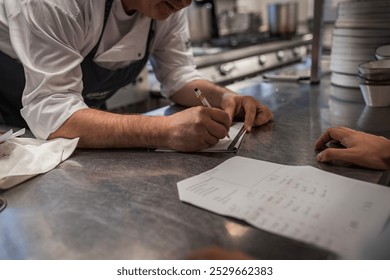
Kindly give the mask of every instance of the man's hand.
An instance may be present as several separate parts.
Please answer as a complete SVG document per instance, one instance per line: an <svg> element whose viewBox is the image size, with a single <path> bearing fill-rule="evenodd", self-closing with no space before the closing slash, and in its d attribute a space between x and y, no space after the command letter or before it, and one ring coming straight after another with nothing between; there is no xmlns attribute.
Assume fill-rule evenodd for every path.
<svg viewBox="0 0 390 280"><path fill-rule="evenodd" d="M167 117L167 134L165 146L172 149L185 152L195 151L209 147L216 144L221 139L227 136L231 123L231 122L227 113L219 109L202 107L201 105L196 107L190 108L175 114Z"/></svg>
<svg viewBox="0 0 390 280"><path fill-rule="evenodd" d="M252 97L250 96L242 96L230 93L225 93L222 98L221 108L228 114L231 120L236 116L240 116L245 118L244 125L246 131L250 132L253 126L258 126L266 123L272 119L273 115L269 108L263 105Z"/></svg>
<svg viewBox="0 0 390 280"><path fill-rule="evenodd" d="M390 140L386 139L382 137L354 130L344 127L339 127L327 129L315 143L315 149L323 150L317 156L317 160L320 162L328 162L335 163L339 162L350 163L365 167L374 169L385 170L390 168ZM326 144L331 141L337 141L342 144L345 148L327 148Z"/></svg>

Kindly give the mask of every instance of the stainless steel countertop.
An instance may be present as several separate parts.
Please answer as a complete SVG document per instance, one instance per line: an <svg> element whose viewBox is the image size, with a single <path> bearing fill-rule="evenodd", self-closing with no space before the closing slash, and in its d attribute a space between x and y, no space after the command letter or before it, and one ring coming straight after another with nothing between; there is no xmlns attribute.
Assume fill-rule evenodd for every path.
<svg viewBox="0 0 390 280"><path fill-rule="evenodd" d="M190 153L159 153L136 149L108 149L100 150L78 149L71 158L46 174L38 176L22 184L0 194L8 200L8 206L0 215L0 259L184 259L194 250L207 246L219 246L229 249L239 249L259 259L326 259L336 257L331 253L312 246L257 229L242 222L215 214L179 201L176 182L213 168L234 155L227 153ZM338 125L343 125L390 137L390 108L374 109L359 103L345 102L329 97L332 87L327 76L318 85L291 83L264 83L261 78L254 78L236 85L241 93L249 94L261 100L274 111L274 121L247 134L237 155L289 165L311 165L327 171L371 182L380 182L388 173L358 168L342 167L316 163L313 143L326 127ZM169 107L153 112L153 114L167 114L174 111L179 107Z"/></svg>

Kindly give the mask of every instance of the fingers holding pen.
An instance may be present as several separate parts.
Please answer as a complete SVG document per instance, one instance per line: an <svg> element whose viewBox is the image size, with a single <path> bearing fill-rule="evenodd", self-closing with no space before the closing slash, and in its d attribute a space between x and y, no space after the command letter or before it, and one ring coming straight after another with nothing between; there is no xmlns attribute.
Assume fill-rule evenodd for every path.
<svg viewBox="0 0 390 280"><path fill-rule="evenodd" d="M199 130L203 132L204 137L211 139L207 135L214 137L218 140L212 143L213 145L217 143L219 139L223 139L228 135L231 124L230 119L227 113L219 109L215 108L208 108L199 106L195 109L199 110L199 117L196 121L195 119L193 124L198 126ZM207 141L209 143L211 142Z"/></svg>
<svg viewBox="0 0 390 280"><path fill-rule="evenodd" d="M230 120L228 115L223 111L219 109L202 107L198 106L200 107L195 108L198 110L199 118L193 123L196 128L198 138L203 140L207 145L207 147L215 145L221 139L225 138L228 134L230 126Z"/></svg>
<svg viewBox="0 0 390 280"><path fill-rule="evenodd" d="M228 114L219 109L203 107L204 106L197 106L180 112L170 116L168 126L170 131L167 135L167 147L182 151L194 151L215 145L219 140L227 136L230 125L230 120Z"/></svg>
<svg viewBox="0 0 390 280"><path fill-rule="evenodd" d="M209 132L217 137L221 139L225 137L228 133L231 125L231 121L230 117L226 112L219 109L212 108L211 110L210 108L210 117L214 121L210 123Z"/></svg>
<svg viewBox="0 0 390 280"><path fill-rule="evenodd" d="M200 101L204 107L210 109L209 111L211 119L218 123L218 124L222 124L226 127L226 131L225 136L227 135L229 137L228 133L231 123L231 118L228 113L219 109L213 109L209 102L207 100L202 93L198 88L194 88L194 92L196 96ZM217 134L215 134L216 131L218 133L219 129L219 127L218 126L217 130L212 129L211 131L210 129L210 133L220 138L221 137Z"/></svg>

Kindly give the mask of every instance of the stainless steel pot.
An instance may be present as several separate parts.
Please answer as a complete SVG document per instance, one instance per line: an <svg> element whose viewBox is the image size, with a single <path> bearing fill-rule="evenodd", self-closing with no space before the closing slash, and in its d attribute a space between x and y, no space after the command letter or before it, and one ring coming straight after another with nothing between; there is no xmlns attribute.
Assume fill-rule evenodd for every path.
<svg viewBox="0 0 390 280"><path fill-rule="evenodd" d="M259 32L262 23L261 14L252 12L248 13L249 12L239 12L234 9L232 10L227 10L220 14L219 17L218 28L219 26L219 33L221 36L242 33L254 33Z"/></svg>
<svg viewBox="0 0 390 280"><path fill-rule="evenodd" d="M298 22L298 2L287 2L283 3L272 3L267 5L268 11L268 25L269 31L272 36L290 36L295 34L297 30Z"/></svg>
<svg viewBox="0 0 390 280"><path fill-rule="evenodd" d="M189 28L191 40L194 42L200 42L207 41L211 39L213 35L212 22L212 3L201 3L194 1L190 5L187 10L187 14L189 22Z"/></svg>

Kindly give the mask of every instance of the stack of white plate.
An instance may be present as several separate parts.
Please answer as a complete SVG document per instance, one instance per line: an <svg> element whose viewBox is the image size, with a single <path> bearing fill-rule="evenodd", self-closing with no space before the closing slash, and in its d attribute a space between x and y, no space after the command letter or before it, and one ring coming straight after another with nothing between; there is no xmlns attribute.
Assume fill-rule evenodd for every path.
<svg viewBox="0 0 390 280"><path fill-rule="evenodd" d="M359 80L358 73L359 65L365 62L371 61L376 59L375 53L377 48L383 45L390 44L390 0L376 0L368 1L352 1L340 2L338 6L338 16L333 33L330 70L332 70L331 79L332 84L343 87L352 88L359 88ZM334 96L342 99L352 101L363 101L361 94L357 96ZM355 92L360 93L360 91Z"/></svg>
<svg viewBox="0 0 390 280"><path fill-rule="evenodd" d="M337 19L337 13L339 1L340 2L344 0L325 0L324 4L323 13L323 26L322 43L323 51L325 54L330 53L332 45L332 41L333 33L334 26Z"/></svg>
<svg viewBox="0 0 390 280"><path fill-rule="evenodd" d="M343 1L345 0L325 0L324 2L324 6L323 10L324 10L323 14L323 18L324 22L333 22L333 23L337 20L338 6L339 2Z"/></svg>

